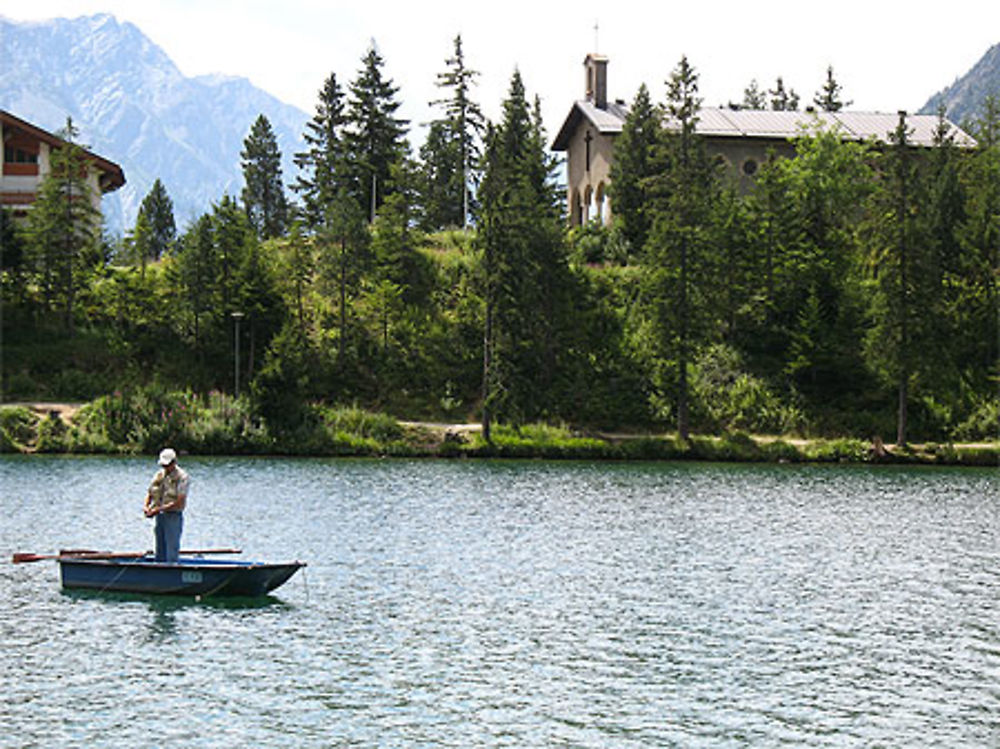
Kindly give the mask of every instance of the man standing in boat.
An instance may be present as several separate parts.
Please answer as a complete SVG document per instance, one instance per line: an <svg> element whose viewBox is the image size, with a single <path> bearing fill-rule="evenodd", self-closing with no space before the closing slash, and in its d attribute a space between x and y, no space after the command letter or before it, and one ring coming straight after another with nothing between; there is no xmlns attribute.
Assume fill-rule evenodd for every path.
<svg viewBox="0 0 1000 749"><path fill-rule="evenodd" d="M155 517L155 560L162 562L176 562L179 556L180 542L183 526L183 510L185 509L189 480L188 474L178 466L176 452L170 448L166 448L160 453L158 462L161 468L154 477L147 493L144 506L145 517Z"/></svg>

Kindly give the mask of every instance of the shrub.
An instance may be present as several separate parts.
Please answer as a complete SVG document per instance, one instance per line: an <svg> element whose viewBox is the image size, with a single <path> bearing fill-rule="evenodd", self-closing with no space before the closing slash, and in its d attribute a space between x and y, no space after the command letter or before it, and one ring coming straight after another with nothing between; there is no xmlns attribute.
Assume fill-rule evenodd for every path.
<svg viewBox="0 0 1000 749"><path fill-rule="evenodd" d="M25 446L32 443L36 437L39 417L27 407L5 407L0 409L0 431L15 450L20 446Z"/></svg>
<svg viewBox="0 0 1000 749"><path fill-rule="evenodd" d="M762 379L744 371L742 357L734 348L723 344L717 344L708 347L698 356L692 368L691 391L695 409L702 413L710 430L745 430L768 433L788 433L800 430L804 422L804 417L800 409L793 405L784 403Z"/></svg>
<svg viewBox="0 0 1000 749"><path fill-rule="evenodd" d="M43 453L54 453L69 452L70 444L67 438L69 429L58 413L50 413L47 417L39 422L36 450Z"/></svg>
<svg viewBox="0 0 1000 749"><path fill-rule="evenodd" d="M338 434L353 435L385 443L404 438L403 429L395 418L384 414L367 411L356 406L346 407L318 407L317 411L322 423L328 430Z"/></svg>
<svg viewBox="0 0 1000 749"><path fill-rule="evenodd" d="M805 459L824 462L840 461L863 462L868 459L870 446L867 442L861 440L844 438L840 439L812 442L805 451Z"/></svg>
<svg viewBox="0 0 1000 749"><path fill-rule="evenodd" d="M956 438L967 441L982 440L1000 440L1000 398L991 397L983 399L971 414L956 428L955 433Z"/></svg>
<svg viewBox="0 0 1000 749"><path fill-rule="evenodd" d="M167 444L180 448L191 448L188 427L198 417L199 405L197 397L189 391L171 392L154 385L117 392L97 399L81 409L78 419L82 429L94 437L103 438L113 444L144 451L155 451Z"/></svg>

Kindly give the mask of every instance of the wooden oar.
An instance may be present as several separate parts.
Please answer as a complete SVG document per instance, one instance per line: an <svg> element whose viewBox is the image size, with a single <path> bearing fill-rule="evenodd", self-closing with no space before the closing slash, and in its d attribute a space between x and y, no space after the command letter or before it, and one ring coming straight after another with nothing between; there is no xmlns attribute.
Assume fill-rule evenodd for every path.
<svg viewBox="0 0 1000 749"><path fill-rule="evenodd" d="M152 552L104 552L89 550L73 549L75 550L62 550L57 554L39 554L23 552L13 553L12 563L25 563L46 560L73 559L138 559L152 554ZM234 548L215 548L211 549L201 549L181 550L178 554L188 556L198 556L220 554L240 554L243 550Z"/></svg>

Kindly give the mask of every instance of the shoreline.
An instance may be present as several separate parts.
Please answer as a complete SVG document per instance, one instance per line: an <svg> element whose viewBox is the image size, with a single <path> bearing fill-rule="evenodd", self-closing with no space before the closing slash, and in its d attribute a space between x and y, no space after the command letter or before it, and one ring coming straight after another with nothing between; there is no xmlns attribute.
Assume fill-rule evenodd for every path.
<svg viewBox="0 0 1000 749"><path fill-rule="evenodd" d="M480 424L394 420L398 431L389 438L319 429L314 433L279 437L255 435L225 443L200 443L191 434L169 440L184 454L214 456L345 457L387 457L441 459L534 459L612 461L698 461L780 463L842 463L872 465L918 465L986 467L1000 468L1000 442L886 444L879 439L827 438L744 434L694 435L686 442L669 432L626 433L613 431L578 431L532 424L518 429L497 425L492 443L482 441ZM82 433L74 420L83 404L47 402L0 403L0 413L21 415L16 431L4 420L0 442L0 452L25 454L136 455L152 449L150 445L119 444Z"/></svg>

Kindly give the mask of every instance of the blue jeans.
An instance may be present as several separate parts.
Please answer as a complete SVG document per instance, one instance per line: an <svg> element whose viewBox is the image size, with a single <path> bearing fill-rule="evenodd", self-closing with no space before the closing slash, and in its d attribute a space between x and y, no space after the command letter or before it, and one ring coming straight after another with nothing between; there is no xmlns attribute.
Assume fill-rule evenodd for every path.
<svg viewBox="0 0 1000 749"><path fill-rule="evenodd" d="M183 529L183 512L164 512L155 516L155 560L159 562L177 562L179 555L181 534Z"/></svg>

